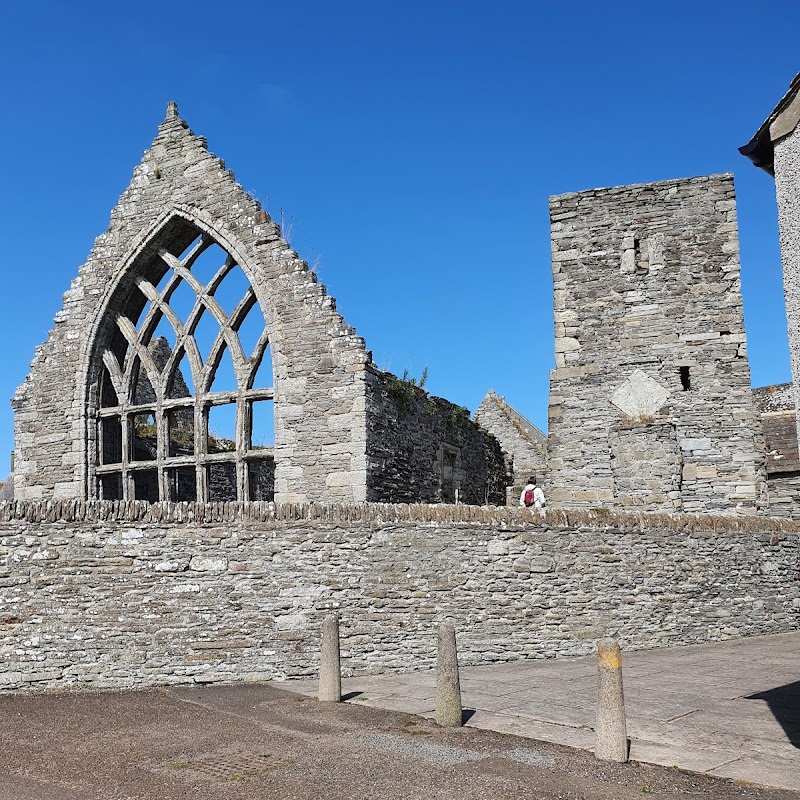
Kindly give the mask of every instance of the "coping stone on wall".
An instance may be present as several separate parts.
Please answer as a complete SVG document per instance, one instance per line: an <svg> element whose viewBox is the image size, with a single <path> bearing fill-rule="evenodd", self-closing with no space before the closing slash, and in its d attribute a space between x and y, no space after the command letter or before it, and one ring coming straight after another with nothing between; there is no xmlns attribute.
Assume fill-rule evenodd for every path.
<svg viewBox="0 0 800 800"><path fill-rule="evenodd" d="M586 528L634 531L653 529L689 533L696 531L725 532L800 533L800 521L766 517L678 513L634 512L598 509L569 509L551 508L540 511L517 507L481 506L441 504L386 504L382 503L340 504L249 502L219 502L215 503L181 502L43 500L0 503L0 522L22 521L29 522L155 522L165 524L215 524L229 522L303 521L329 523L366 523L379 527L408 522L429 524L433 527L447 524L507 527L545 526L556 528Z"/></svg>

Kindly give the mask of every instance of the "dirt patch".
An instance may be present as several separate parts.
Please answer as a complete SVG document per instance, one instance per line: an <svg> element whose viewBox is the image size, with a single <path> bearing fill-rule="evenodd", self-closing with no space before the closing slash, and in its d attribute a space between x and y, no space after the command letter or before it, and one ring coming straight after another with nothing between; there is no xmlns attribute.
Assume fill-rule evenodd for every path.
<svg viewBox="0 0 800 800"><path fill-rule="evenodd" d="M615 765L598 762L588 753L542 742L470 728L442 729L422 718L355 705L324 704L265 685L170 689L143 692L0 696L0 799L164 800L249 798L362 799L439 798L443 800L519 798L607 800L688 797L796 800L800 795L792 792L757 788L678 770L640 764Z"/></svg>

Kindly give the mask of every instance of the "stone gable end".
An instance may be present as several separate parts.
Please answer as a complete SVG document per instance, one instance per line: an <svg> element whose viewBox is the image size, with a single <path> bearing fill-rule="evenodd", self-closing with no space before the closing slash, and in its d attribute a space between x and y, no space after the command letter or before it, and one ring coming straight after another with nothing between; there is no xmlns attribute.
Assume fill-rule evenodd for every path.
<svg viewBox="0 0 800 800"><path fill-rule="evenodd" d="M317 500L360 502L366 494L365 369L370 360L363 341L335 310L335 303L307 266L281 237L279 228L238 183L222 161L208 151L205 140L193 134L171 103L166 118L111 215L110 228L101 235L68 291L46 342L37 349L28 376L15 395L15 495L17 499L98 497L97 464L98 397L103 353L117 329L136 278L160 258L176 256L200 233L210 237L232 257L245 274L264 313L272 355L275 420L275 498L282 501Z"/></svg>

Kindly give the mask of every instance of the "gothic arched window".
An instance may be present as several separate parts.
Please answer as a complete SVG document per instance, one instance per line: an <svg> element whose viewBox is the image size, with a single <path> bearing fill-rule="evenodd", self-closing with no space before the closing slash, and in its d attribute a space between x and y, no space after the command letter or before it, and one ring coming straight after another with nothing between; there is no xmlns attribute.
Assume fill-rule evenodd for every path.
<svg viewBox="0 0 800 800"><path fill-rule="evenodd" d="M178 236L163 248L152 242L142 267L133 270L118 310L109 309L98 366L94 478L96 498L185 501L272 500L274 487L272 362L265 317L255 293L238 263L211 237L182 220Z"/></svg>

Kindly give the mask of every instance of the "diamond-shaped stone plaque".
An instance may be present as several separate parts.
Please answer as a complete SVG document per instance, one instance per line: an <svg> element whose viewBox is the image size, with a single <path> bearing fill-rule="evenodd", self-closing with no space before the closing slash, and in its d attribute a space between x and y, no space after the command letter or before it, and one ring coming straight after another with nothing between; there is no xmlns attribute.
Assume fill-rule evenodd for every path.
<svg viewBox="0 0 800 800"><path fill-rule="evenodd" d="M666 402L670 396L670 392L657 381L649 376L640 369L636 369L617 389L612 395L611 401L622 413L631 418L653 416Z"/></svg>

